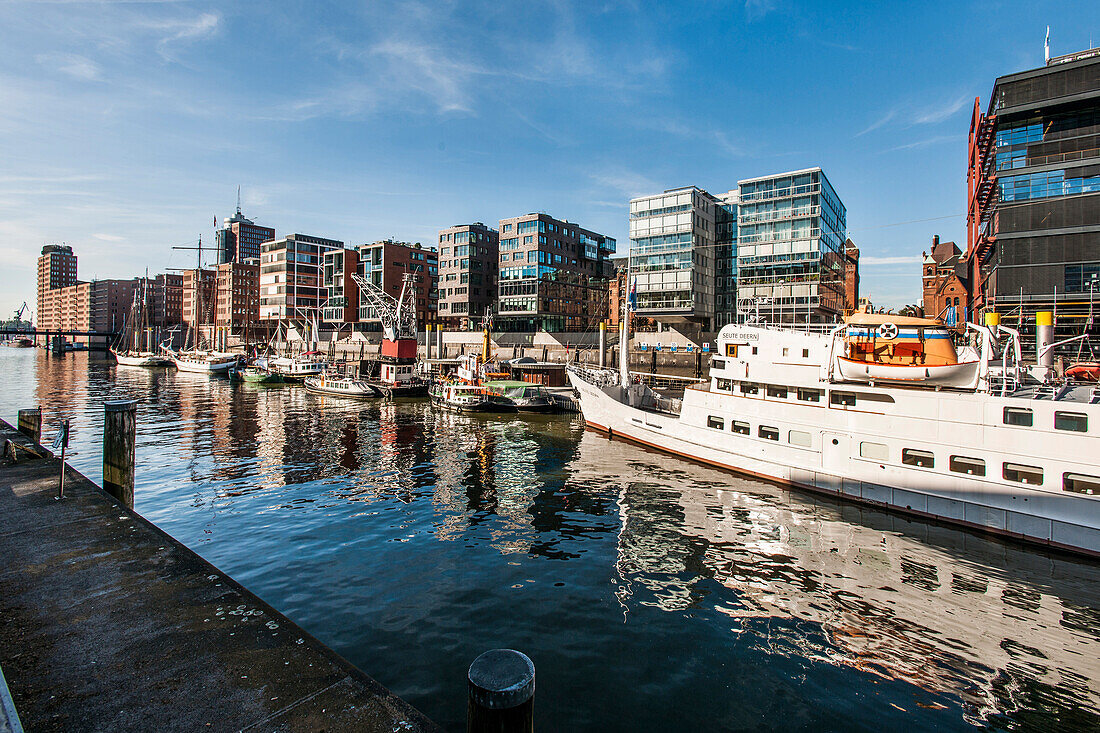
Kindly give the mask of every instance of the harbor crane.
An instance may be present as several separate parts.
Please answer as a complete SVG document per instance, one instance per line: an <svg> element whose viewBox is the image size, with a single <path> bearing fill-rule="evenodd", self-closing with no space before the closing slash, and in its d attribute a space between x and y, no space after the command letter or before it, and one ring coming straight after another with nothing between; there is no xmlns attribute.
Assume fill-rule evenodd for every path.
<svg viewBox="0 0 1100 733"><path fill-rule="evenodd" d="M28 304L24 301L19 309L16 310L13 321L19 322L22 321L22 317L24 313L28 311Z"/></svg>
<svg viewBox="0 0 1100 733"><path fill-rule="evenodd" d="M399 297L395 298L380 287L361 275L353 272L352 277L359 287L368 307L372 308L376 316L381 321L384 339L394 342L404 339L417 339L415 300L415 287L416 275L412 273L404 273L402 287Z"/></svg>

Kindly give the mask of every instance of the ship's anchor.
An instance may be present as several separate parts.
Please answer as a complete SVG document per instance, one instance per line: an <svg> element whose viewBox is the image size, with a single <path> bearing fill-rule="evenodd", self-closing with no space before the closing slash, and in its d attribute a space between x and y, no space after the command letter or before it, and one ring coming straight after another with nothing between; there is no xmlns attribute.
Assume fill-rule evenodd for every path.
<svg viewBox="0 0 1100 733"><path fill-rule="evenodd" d="M898 327L892 323L882 323L877 330L877 335L884 340L892 340L898 337Z"/></svg>

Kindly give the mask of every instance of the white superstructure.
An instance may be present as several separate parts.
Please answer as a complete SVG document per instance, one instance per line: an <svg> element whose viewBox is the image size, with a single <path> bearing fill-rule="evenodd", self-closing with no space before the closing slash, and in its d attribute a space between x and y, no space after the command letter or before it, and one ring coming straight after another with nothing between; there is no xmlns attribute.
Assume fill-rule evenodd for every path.
<svg viewBox="0 0 1100 733"><path fill-rule="evenodd" d="M878 327L875 345L863 351L848 325L817 333L759 325L730 325L721 330L708 383L687 387L682 400L667 399L613 371L569 370L587 424L664 451L756 476L1100 556L1100 392L1092 385L1045 383L1025 385L1015 333L970 326L975 342L958 354L963 370L970 383L958 387L957 373L939 380L934 364L923 379L913 364L879 363L868 358L883 342L901 338L894 323ZM862 359L874 374L852 373L852 363ZM919 331L922 345L938 337L936 328ZM897 375L880 373L887 367L896 368Z"/></svg>

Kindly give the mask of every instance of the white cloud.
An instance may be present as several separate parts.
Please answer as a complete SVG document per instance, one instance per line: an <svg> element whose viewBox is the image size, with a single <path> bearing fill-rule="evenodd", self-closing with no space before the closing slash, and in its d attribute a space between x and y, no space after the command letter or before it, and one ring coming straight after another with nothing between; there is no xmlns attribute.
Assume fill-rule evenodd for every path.
<svg viewBox="0 0 1100 733"><path fill-rule="evenodd" d="M964 96L952 101L950 101L931 108L927 108L922 112L916 115L914 122L916 124L932 124L944 121L952 116L965 106L969 100L968 96Z"/></svg>
<svg viewBox="0 0 1100 733"><path fill-rule="evenodd" d="M745 5L746 14L750 22L757 20L762 18L775 9L778 4L776 0L746 0Z"/></svg>
<svg viewBox="0 0 1100 733"><path fill-rule="evenodd" d="M176 60L172 53L171 47L177 43L191 41L214 34L218 29L221 19L217 13L203 13L196 18L177 20L149 21L143 23L146 27L164 34L157 45L158 53L167 60L172 61Z"/></svg>
<svg viewBox="0 0 1100 733"><path fill-rule="evenodd" d="M918 104L907 102L896 105L881 115L873 122L854 136L859 137L882 127L892 122L896 121L907 127L918 125L936 124L948 120L965 107L969 100L967 95L935 104Z"/></svg>
<svg viewBox="0 0 1100 733"><path fill-rule="evenodd" d="M95 233L90 236L96 239L104 241L113 242L120 242L125 241L125 238L120 236L103 233Z"/></svg>
<svg viewBox="0 0 1100 733"><path fill-rule="evenodd" d="M630 171L612 171L589 175L599 185L619 191L626 199L663 190L659 185L646 176Z"/></svg>
<svg viewBox="0 0 1100 733"><path fill-rule="evenodd" d="M97 63L81 55L69 53L61 54L40 54L35 57L35 61L41 65L79 80L86 81L99 81L102 77L102 71Z"/></svg>

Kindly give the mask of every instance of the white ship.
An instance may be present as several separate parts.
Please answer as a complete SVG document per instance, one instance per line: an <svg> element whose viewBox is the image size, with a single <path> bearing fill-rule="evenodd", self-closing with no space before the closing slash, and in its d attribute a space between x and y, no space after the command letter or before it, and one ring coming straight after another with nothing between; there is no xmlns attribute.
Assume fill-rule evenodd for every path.
<svg viewBox="0 0 1100 733"><path fill-rule="evenodd" d="M686 388L682 400L666 398L631 379L623 358L619 371L569 369L587 425L653 448L758 477L1100 557L1100 391L1093 385L1031 381L1020 362L1019 334L1009 328L967 325L973 343L956 354L949 335L937 320L856 314L848 323L816 332L750 324L728 325L720 331L708 382Z"/></svg>
<svg viewBox="0 0 1100 733"><path fill-rule="evenodd" d="M225 353L196 351L190 352L180 352L173 355L173 362L179 371L212 374L226 374L238 364L238 355Z"/></svg>

